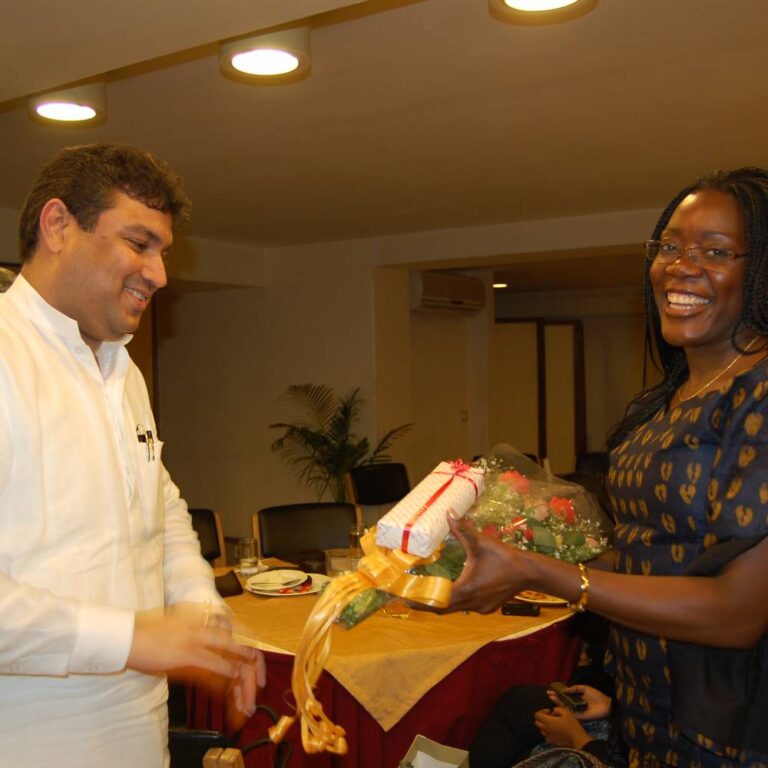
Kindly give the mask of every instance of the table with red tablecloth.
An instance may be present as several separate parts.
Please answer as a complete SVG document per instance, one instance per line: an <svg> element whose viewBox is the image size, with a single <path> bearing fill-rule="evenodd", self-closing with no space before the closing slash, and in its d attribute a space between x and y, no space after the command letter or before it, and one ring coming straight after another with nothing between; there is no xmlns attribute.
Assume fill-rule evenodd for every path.
<svg viewBox="0 0 768 768"><path fill-rule="evenodd" d="M348 755L307 755L302 751L298 723L287 735L294 748L288 768L395 768L418 733L439 742L466 749L496 700L509 686L569 679L582 645L575 618L567 608L543 607L539 617L464 614L438 615L415 611L407 618L392 618L381 612L349 631L334 627L331 655L318 684L317 697L332 720L347 731ZM267 658L267 685L259 700L281 714L291 714L290 678L296 644L315 597L262 598L247 593L227 600L235 616L240 640L262 648ZM191 726L223 728L223 704L197 689L190 701ZM237 739L241 746L265 735L269 722L260 714L251 719ZM269 747L253 751L245 757L247 768L265 768L272 764Z"/></svg>

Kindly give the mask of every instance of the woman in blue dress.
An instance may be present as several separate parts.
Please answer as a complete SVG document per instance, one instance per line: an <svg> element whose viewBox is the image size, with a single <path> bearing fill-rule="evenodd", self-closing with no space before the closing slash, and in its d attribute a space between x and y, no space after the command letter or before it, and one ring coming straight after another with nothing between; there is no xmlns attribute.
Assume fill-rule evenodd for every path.
<svg viewBox="0 0 768 768"><path fill-rule="evenodd" d="M680 192L664 211L647 246L646 311L649 343L662 366L662 382L637 396L609 438L610 461L608 488L616 516L615 551L607 558L578 567L533 553L520 551L474 532L462 521L451 521L454 532L467 548L467 565L454 587L451 610L491 611L522 588L538 590L569 599L577 610L588 609L611 619L611 666L616 678L616 698L631 768L768 766L768 392L768 170L746 168L706 176Z"/></svg>

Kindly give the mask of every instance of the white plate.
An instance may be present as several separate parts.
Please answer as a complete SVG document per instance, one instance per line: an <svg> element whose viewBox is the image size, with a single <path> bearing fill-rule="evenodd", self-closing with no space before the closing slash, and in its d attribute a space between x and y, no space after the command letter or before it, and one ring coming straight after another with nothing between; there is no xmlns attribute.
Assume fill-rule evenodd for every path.
<svg viewBox="0 0 768 768"><path fill-rule="evenodd" d="M303 571L294 569L271 570L254 575L247 579L247 585L252 588L258 589L261 591L275 591L281 589L298 585L306 581L308 575Z"/></svg>
<svg viewBox="0 0 768 768"><path fill-rule="evenodd" d="M330 581L330 577L322 574L307 574L311 579L311 583L295 586L284 587L278 590L270 589L265 591L246 583L246 590L256 595L268 597L284 597L316 594Z"/></svg>
<svg viewBox="0 0 768 768"><path fill-rule="evenodd" d="M515 600L523 602L541 605L567 605L567 600L532 590L527 590L515 595Z"/></svg>

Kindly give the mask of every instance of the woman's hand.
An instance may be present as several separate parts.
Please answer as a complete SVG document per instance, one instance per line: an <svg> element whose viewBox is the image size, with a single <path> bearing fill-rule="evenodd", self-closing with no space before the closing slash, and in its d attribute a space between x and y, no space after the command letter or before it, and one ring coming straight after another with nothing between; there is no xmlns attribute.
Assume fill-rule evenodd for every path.
<svg viewBox="0 0 768 768"><path fill-rule="evenodd" d="M600 691L590 686L582 685L573 685L564 689L566 693L580 695L587 705L587 708L580 712L573 712L576 719L581 720L589 720L604 719L608 717L610 713L612 704L612 700ZM562 704L554 691L547 691L547 694L556 706Z"/></svg>
<svg viewBox="0 0 768 768"><path fill-rule="evenodd" d="M554 746L564 747L574 749L580 749L588 742L593 739L584 729L571 711L564 706L557 706L550 710L540 710L535 713L535 723L546 742Z"/></svg>
<svg viewBox="0 0 768 768"><path fill-rule="evenodd" d="M480 613L490 613L497 609L511 596L525 588L525 560L524 553L491 537L480 534L475 531L470 521L463 519L454 519L449 516L449 524L451 531L466 551L466 561L463 571L453 586L450 604L444 611L470 610Z"/></svg>

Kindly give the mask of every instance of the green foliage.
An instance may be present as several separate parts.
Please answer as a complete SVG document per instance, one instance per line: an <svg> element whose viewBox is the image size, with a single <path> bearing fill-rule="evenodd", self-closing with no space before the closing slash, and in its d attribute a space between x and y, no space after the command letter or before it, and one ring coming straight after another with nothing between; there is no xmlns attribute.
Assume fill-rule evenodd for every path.
<svg viewBox="0 0 768 768"><path fill-rule="evenodd" d="M296 469L300 481L314 489L319 500L328 492L335 501L344 501L344 475L359 464L391 462L388 451L394 441L409 431L413 425L406 424L388 431L372 451L367 438L358 436L355 432L362 403L358 388L339 396L329 386L313 384L290 385L282 397L298 412L299 417L295 422L270 424L268 428L285 430L271 445L272 451L278 453L285 462Z"/></svg>

